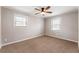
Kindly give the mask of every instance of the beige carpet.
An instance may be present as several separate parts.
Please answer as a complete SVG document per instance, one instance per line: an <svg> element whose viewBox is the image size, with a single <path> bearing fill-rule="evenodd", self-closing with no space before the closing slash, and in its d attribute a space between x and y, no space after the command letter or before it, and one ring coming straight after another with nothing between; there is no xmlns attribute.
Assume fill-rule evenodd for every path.
<svg viewBox="0 0 79 59"><path fill-rule="evenodd" d="M0 52L4 52L7 53L5 52L12 53L10 52L14 53L12 52L21 53L27 53L25 52L32 53L54 53L52 52L57 53L74 53L79 52L77 47L77 43L72 42L60 39L50 37L46 36L42 36L44 37L39 37L32 39L21 42L14 44L9 45L2 47L2 50L1 48Z"/></svg>

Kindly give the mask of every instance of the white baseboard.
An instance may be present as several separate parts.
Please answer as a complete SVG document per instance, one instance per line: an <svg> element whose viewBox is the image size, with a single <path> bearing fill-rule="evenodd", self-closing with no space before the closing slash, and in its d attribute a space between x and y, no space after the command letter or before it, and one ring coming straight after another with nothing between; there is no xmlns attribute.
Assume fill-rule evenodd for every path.
<svg viewBox="0 0 79 59"><path fill-rule="evenodd" d="M35 38L41 36L45 35L43 34L39 34L41 35L38 35L31 37L20 40L7 43L3 44L2 43L2 47L1 45L0 48L7 45L16 43L21 42L25 40L27 40ZM66 39L60 37L48 35L45 36L48 36L58 38L70 41L78 43L77 41Z"/></svg>
<svg viewBox="0 0 79 59"><path fill-rule="evenodd" d="M35 38L41 36L45 35L43 34L39 34L41 35L38 35L31 37L20 40L7 43L3 44L2 43L2 47L7 45L16 43L21 42L26 40Z"/></svg>
<svg viewBox="0 0 79 59"><path fill-rule="evenodd" d="M55 36L49 35L45 35L48 36L53 37L65 40L74 42L78 43L79 42L74 40L63 38L64 37Z"/></svg>

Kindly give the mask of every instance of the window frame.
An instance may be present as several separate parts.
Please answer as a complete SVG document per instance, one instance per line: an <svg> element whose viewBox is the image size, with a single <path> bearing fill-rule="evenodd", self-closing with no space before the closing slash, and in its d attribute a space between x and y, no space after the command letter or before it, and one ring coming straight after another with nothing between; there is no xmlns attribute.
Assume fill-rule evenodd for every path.
<svg viewBox="0 0 79 59"><path fill-rule="evenodd" d="M24 27L28 25L28 16L23 15L19 14L14 14L14 26L17 27ZM25 25L19 26L16 25L16 17L20 17L25 18Z"/></svg>
<svg viewBox="0 0 79 59"><path fill-rule="evenodd" d="M61 18L59 16L58 18L52 19L51 20L51 29L52 31L56 31L60 30ZM59 24L55 23L54 22L53 24L54 20L58 20L59 18L60 22L59 20L60 23ZM59 26L55 26L59 28L56 28L53 26L57 25Z"/></svg>

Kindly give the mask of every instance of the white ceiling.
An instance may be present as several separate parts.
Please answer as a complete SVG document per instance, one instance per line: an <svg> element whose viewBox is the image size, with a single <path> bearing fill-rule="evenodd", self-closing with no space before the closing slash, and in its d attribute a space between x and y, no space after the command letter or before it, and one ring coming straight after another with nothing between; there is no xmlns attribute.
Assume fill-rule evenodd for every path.
<svg viewBox="0 0 79 59"><path fill-rule="evenodd" d="M65 13L75 10L77 10L77 7L75 6L50 6L52 7L48 10L54 12L51 14L47 14L44 16L40 15L42 14L35 15L35 13L39 12L34 9L35 8L40 8L41 6L6 6L6 8L17 10L23 12L33 15L39 17L49 17L62 14ZM42 6L44 7L45 7L47 6Z"/></svg>

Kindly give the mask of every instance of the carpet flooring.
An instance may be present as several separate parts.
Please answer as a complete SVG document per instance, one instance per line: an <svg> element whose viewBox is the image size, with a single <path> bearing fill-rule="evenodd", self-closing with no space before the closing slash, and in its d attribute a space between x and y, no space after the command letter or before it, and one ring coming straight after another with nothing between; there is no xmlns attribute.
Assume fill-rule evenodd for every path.
<svg viewBox="0 0 79 59"><path fill-rule="evenodd" d="M72 42L60 39L56 38L54 38L46 36L41 36L43 37L39 37L27 40L17 43L8 45L3 47L2 48L0 51L2 53L78 53L79 52L78 49L77 43Z"/></svg>

